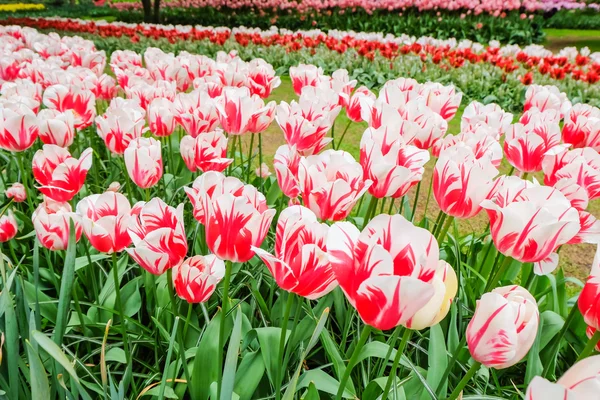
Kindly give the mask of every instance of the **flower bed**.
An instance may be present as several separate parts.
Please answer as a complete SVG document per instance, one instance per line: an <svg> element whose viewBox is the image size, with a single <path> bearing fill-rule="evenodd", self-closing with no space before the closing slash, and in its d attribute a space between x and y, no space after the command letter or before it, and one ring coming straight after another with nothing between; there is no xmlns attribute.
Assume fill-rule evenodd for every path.
<svg viewBox="0 0 600 400"><path fill-rule="evenodd" d="M44 10L45 8L44 4L22 3L15 3L11 4L0 4L0 13L11 13L23 11L27 11Z"/></svg>

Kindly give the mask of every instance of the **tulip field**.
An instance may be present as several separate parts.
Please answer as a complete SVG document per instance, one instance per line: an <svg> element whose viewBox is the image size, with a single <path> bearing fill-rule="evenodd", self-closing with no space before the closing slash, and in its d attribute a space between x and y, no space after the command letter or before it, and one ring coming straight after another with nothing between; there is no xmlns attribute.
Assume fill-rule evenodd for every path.
<svg viewBox="0 0 600 400"><path fill-rule="evenodd" d="M600 223L597 219L600 185L600 53L569 47L555 54L539 45L524 46L336 31L168 26L55 18L20 18L0 22L0 399L95 399L290 400L295 399L430 400L591 400L600 398Z"/></svg>

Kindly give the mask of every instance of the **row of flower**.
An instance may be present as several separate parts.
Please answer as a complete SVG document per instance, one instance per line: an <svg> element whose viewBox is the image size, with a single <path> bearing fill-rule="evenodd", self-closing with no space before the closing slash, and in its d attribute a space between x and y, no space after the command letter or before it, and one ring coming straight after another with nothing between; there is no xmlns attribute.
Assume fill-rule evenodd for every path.
<svg viewBox="0 0 600 400"><path fill-rule="evenodd" d="M21 11L40 10L44 10L45 8L44 4L38 3L12 3L10 4L0 4L0 13L5 12L17 12Z"/></svg>
<svg viewBox="0 0 600 400"><path fill-rule="evenodd" d="M46 330L77 359L77 369L85 368L87 351L73 335L64 336L69 314L77 315L82 335L93 326L103 332L101 364L111 323L95 310L112 290L115 295L107 312L120 321L121 335L111 346L123 348L123 390L138 387L148 364L146 346L170 340L166 361L155 352L156 371L165 371L161 386L164 395L166 381L184 383L180 397L207 398L210 391L232 399L238 358L251 357L257 383L237 386L236 393L267 393L292 398L305 360L319 337L327 351L306 360L337 377L316 388L341 397L362 397L364 384L351 384L351 374L373 329L393 330L382 368L372 379L380 379L376 395L397 396L397 368L411 335L428 328L430 344L436 331L445 339L455 329L457 351L443 381L432 381L433 371L418 386L455 400L482 367L499 370L515 368L535 344L526 382L512 376L493 390L508 398L515 383L532 399L596 396L599 356L587 358L600 339L600 316L597 305L600 256L577 302L558 333L540 335L541 311L553 309L552 290L537 286L536 276L545 276L557 269L560 246L600 240L600 222L586 210L590 201L600 196L600 109L584 104L573 105L555 86L529 86L522 115L513 124L514 116L495 104L470 103L462 114L459 134L448 134L448 124L456 115L463 97L454 87L404 78L387 81L377 95L338 69L330 76L314 65L298 65L289 72L298 101L264 102L281 81L273 67L260 58L245 62L234 53L221 53L215 58L183 52L175 56L150 47L141 55L128 50L114 51L109 58L82 38L40 34L33 29L11 26L0 29L0 65L11 65L0 89L0 145L10 166L0 173L9 200L0 216L0 240L11 255L3 283L33 280L33 298L14 288L14 304L31 304L31 320L20 334L8 329L11 318L1 321L7 337L6 368L0 387L15 399L28 385L19 383L28 369L41 385L48 384L45 368L60 389L83 396L90 389L109 398L106 368L88 374L99 378L84 385L71 366L69 386L56 377L71 362L41 364L40 348L59 361L67 357L30 328L42 329L40 299L56 290L61 311L47 321ZM495 246L498 255L488 271L484 261L466 269L448 252L453 219L471 219L485 209L490 221L488 251ZM561 341L580 309L592 339L582 349L573 341L567 352L576 347L580 361L555 384L544 379L555 369L540 363L541 335L556 361ZM349 338L341 319L328 325L323 335L328 308L307 317L316 328L312 336L294 341L304 303L295 299L330 300L338 313L356 311L364 323L359 340ZM418 193L426 164L436 157L430 191L441 212L429 230L413 224L415 212L403 217L404 196L415 186ZM278 329L268 325L253 312L244 312L246 327L242 338L242 308L253 308L231 284L250 278L244 290L259 303L277 291L283 316ZM352 123L366 122L358 162L344 150L344 136L328 137L342 109ZM269 179L268 166L262 164L262 135L275 119L286 141L274 155L275 180ZM323 368L323 357L331 357L337 335L352 343L347 365L336 348L341 368ZM40 245L52 252L33 278L28 264L34 231ZM473 360L460 382L445 383L465 343ZM193 323L202 338L190 373L184 337ZM188 303L212 303L213 322L203 304L206 323L200 322L192 306L181 316L175 293ZM122 293L141 290L145 291L133 313L147 313L136 327L129 302L126 315ZM158 278L171 294L172 320L159 311ZM256 254L265 264L276 287L258 288L263 267L252 262ZM133 340L144 333L142 321L172 334ZM521 285L497 286L510 278L514 260L521 269ZM83 259L79 292L73 284L77 248ZM446 319L451 308L469 321L465 330ZM101 266L103 253L113 254L112 279ZM520 176L498 175L501 161L506 160ZM79 300L71 301L71 293L82 295L91 327L86 327ZM167 372L175 339L180 362ZM263 361L256 351L267 353L270 342L280 349ZM192 206L194 221L184 213L184 191ZM545 186L525 178L534 172L543 173ZM198 175L188 187L181 168ZM220 313L213 298L218 285L222 288ZM297 373L285 370L291 357L298 363ZM257 326L275 330L267 342ZM98 295L98 279L112 286ZM83 233L92 247L76 245ZM124 250L140 268L129 268ZM244 137L251 136L247 156L243 150ZM394 356L392 351L401 330L405 330ZM14 312L12 296L3 306ZM126 182L105 185L115 176ZM231 336L225 359L226 330ZM214 375L201 367L215 364ZM105 74L107 60L115 77ZM268 383L258 389L267 369ZM65 249L64 263L54 262ZM256 184L249 184L256 164ZM277 215L275 235L268 235ZM452 304L458 300L466 314ZM58 278L61 290L50 283Z"/></svg>

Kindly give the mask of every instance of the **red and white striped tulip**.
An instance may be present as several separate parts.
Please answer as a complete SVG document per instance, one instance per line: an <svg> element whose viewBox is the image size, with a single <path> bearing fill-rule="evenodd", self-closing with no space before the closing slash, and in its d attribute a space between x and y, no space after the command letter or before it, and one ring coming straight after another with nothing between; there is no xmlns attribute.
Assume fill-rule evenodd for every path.
<svg viewBox="0 0 600 400"><path fill-rule="evenodd" d="M596 355L584 359L575 363L556 383L552 383L545 379L539 376L534 377L528 386L525 398L528 400L591 400L597 398L600 388L600 355Z"/></svg>
<svg viewBox="0 0 600 400"><path fill-rule="evenodd" d="M24 185L18 182L11 184L11 186L5 192L5 194L8 199L12 199L13 201L18 203L23 202L27 199L27 194Z"/></svg>
<svg viewBox="0 0 600 400"><path fill-rule="evenodd" d="M555 251L559 246L570 241L581 229L578 211L572 206L570 201L557 189L545 186L540 186L516 177L503 177L495 194L491 199L484 200L480 205L487 211L490 221L492 239L498 251L521 262L534 262L534 272L539 275L551 273L556 267L558 263L558 255Z"/></svg>
<svg viewBox="0 0 600 400"><path fill-rule="evenodd" d="M504 369L513 366L524 358L534 343L537 334L539 322L539 313L537 304L535 299L526 289L516 285L497 288L491 292L485 293L477 303L474 315L467 328L466 334L467 344L472 358L489 368Z"/></svg>
<svg viewBox="0 0 600 400"><path fill-rule="evenodd" d="M202 303L207 301L214 292L218 283L223 279L226 270L225 263L214 255L211 254L206 256L198 255L185 259L182 263L173 267L173 285L179 297L185 300L189 303Z"/></svg>
<svg viewBox="0 0 600 400"><path fill-rule="evenodd" d="M522 172L536 172L542 170L542 161L546 153L554 147L560 144L561 138L559 123L547 123L535 120L526 125L519 123L512 125L510 130L506 134L504 145L505 154L508 162L518 170Z"/></svg>
<svg viewBox="0 0 600 400"><path fill-rule="evenodd" d="M82 233L82 227L80 223L80 217L72 211L71 205L67 202L58 202L48 198L44 198L44 200L32 214L32 221L37 237L42 245L52 251L67 250L70 233L70 221L73 220L75 229L75 238L78 243Z"/></svg>
<svg viewBox="0 0 600 400"><path fill-rule="evenodd" d="M184 205L180 204L177 208L167 205L161 198L154 198L148 202L141 202L135 205L128 232L133 244L132 248L125 249L129 254L142 268L155 275L160 275L167 270L180 264L186 256L188 248L184 225L183 213Z"/></svg>
<svg viewBox="0 0 600 400"><path fill-rule="evenodd" d="M195 219L202 224L207 225L206 216L208 207L207 202L212 202L213 199L224 194L231 194L237 197L241 196L244 190L244 184L238 178L232 177L227 177L220 172L210 171L201 175L194 180L191 188L185 186L184 189L193 206L193 214Z"/></svg>
<svg viewBox="0 0 600 400"><path fill-rule="evenodd" d="M436 142L432 149L432 153L435 157L439 157L441 153L446 149L461 143L472 149L476 159L480 159L485 157L491 159L492 164L498 168L502 161L504 156L502 147L498 141L494 137L490 128L480 124L475 131L462 132L457 135L448 135Z"/></svg>
<svg viewBox="0 0 600 400"><path fill-rule="evenodd" d="M600 150L600 128L597 127L600 122L600 109L586 104L581 103L573 106L569 113L566 115L562 132L564 142L571 145L575 148L588 147L593 145L596 151Z"/></svg>
<svg viewBox="0 0 600 400"><path fill-rule="evenodd" d="M196 137L202 133L213 131L217 126L219 122L218 115L214 102L206 92L197 89L189 93L178 93L174 102L175 112L175 119L184 129L189 136Z"/></svg>
<svg viewBox="0 0 600 400"><path fill-rule="evenodd" d="M326 253L326 244L329 227L325 224L318 222L315 214L310 210L302 206L297 205L285 209L280 215L276 231L275 255L257 247L253 248L257 256L261 258L275 279L279 287L287 291L309 299L317 299L331 292L337 285L333 272Z"/></svg>
<svg viewBox="0 0 600 400"><path fill-rule="evenodd" d="M263 162L259 167L255 169L255 173L257 177L264 179L265 179L272 175L269 168L267 164Z"/></svg>
<svg viewBox="0 0 600 400"><path fill-rule="evenodd" d="M278 148L275 154L273 164L279 186L284 195L292 199L296 199L300 194L300 188L298 180L298 168L301 157L293 146L283 145Z"/></svg>
<svg viewBox="0 0 600 400"><path fill-rule="evenodd" d="M354 122L359 122L363 121L362 116L362 108L361 103L364 102L363 98L373 101L377 100L375 94L366 87L365 86L361 86L352 94L346 107L346 114L349 119Z"/></svg>
<svg viewBox="0 0 600 400"><path fill-rule="evenodd" d="M64 112L68 110L72 110L74 115L74 124L75 128L80 130L85 128L91 126L96 115L96 99L91 90L81 88L74 85L68 85L57 84L49 87L44 91L43 98L44 105L48 108Z"/></svg>
<svg viewBox="0 0 600 400"><path fill-rule="evenodd" d="M83 227L83 231L93 247L100 252L110 254L122 251L131 244L131 239L127 231L130 225L132 217L131 215L132 211L130 203L123 194L110 191L100 194L96 194L85 197L77 204L76 211L81 218L81 223Z"/></svg>
<svg viewBox="0 0 600 400"><path fill-rule="evenodd" d="M270 96L271 92L281 84L281 80L279 76L277 76L273 66L262 59L258 58L250 61L248 64L249 69L247 79L248 79L247 84L252 95L257 95L264 99Z"/></svg>
<svg viewBox="0 0 600 400"><path fill-rule="evenodd" d="M39 131L39 137L44 144L53 144L62 147L68 147L73 143L75 135L75 127L74 129L75 118L72 110L67 110L63 112L51 109L43 109L38 113Z"/></svg>
<svg viewBox="0 0 600 400"><path fill-rule="evenodd" d="M556 86L547 85L545 86L533 84L529 86L526 92L525 96L524 113L532 108L536 108L543 112L547 110L555 110L559 112L561 118L568 114L572 106L572 105L565 93L560 91Z"/></svg>
<svg viewBox="0 0 600 400"><path fill-rule="evenodd" d="M124 100L120 98L115 98L111 103L105 114L96 118L97 133L104 141L108 149L114 154L123 154L131 141L142 136L146 132L145 121L145 111L133 100Z"/></svg>
<svg viewBox="0 0 600 400"><path fill-rule="evenodd" d="M31 147L34 143L38 136L39 130L38 120L33 111L26 107L20 107L17 109L6 108L0 107L0 148L12 152L21 152Z"/></svg>
<svg viewBox="0 0 600 400"><path fill-rule="evenodd" d="M150 103L157 99L166 99L170 101L173 101L176 95L177 91L175 83L161 80L150 83L139 81L132 83L125 89L125 93L128 99L134 100L145 110L147 110Z"/></svg>
<svg viewBox="0 0 600 400"><path fill-rule="evenodd" d="M188 135L184 136L180 143L180 153L186 165L190 171L195 172L199 170L203 172L212 171L223 172L234 160L226 158L227 154L227 146L228 140L221 129L217 129L211 132L204 133L194 138Z"/></svg>
<svg viewBox="0 0 600 400"><path fill-rule="evenodd" d="M560 111L553 109L548 109L541 111L537 108L534 107L524 112L519 119L519 123L526 125L533 121L536 121L546 123L560 123L561 119Z"/></svg>
<svg viewBox="0 0 600 400"><path fill-rule="evenodd" d="M462 99L462 93L456 91L456 88L452 85L445 86L436 82L426 82L421 87L419 91L420 96L424 96L426 105L434 112L442 117L444 120L449 121L455 116Z"/></svg>
<svg viewBox="0 0 600 400"><path fill-rule="evenodd" d="M391 329L399 325L409 326L413 317L429 303L435 294L434 275L445 266L439 259L439 250L437 242L429 231L416 227L402 216L381 214L372 219L361 232L350 222L339 222L330 226L326 247L335 277L350 303L355 307L364 322L378 329L385 330Z"/></svg>
<svg viewBox="0 0 600 400"><path fill-rule="evenodd" d="M92 165L92 149L89 148L83 151L79 159L73 158L67 149L55 145L47 144L35 153L32 163L32 169L34 177L40 185L39 189L41 193L56 201L62 202L71 200L80 191L84 184L88 172Z"/></svg>
<svg viewBox="0 0 600 400"><path fill-rule="evenodd" d="M484 126L490 129L495 139L499 140L500 136L509 130L513 119L513 114L505 112L499 105L492 103L485 105L476 101L472 101L465 109L461 117L461 132L472 132L476 131L478 127Z"/></svg>
<svg viewBox="0 0 600 400"><path fill-rule="evenodd" d="M300 63L298 66L293 66L289 68L289 74L292 81L293 88L296 95L300 96L304 87L309 86L317 87L323 79L327 79L321 67L318 67L314 65Z"/></svg>
<svg viewBox="0 0 600 400"><path fill-rule="evenodd" d="M345 219L350 213L353 207L360 198L368 189L373 182L363 179L363 171L361 165L348 153L344 151L327 150L320 154L301 158L298 169L298 180L304 204L316 214L318 218L324 220L339 221Z"/></svg>
<svg viewBox="0 0 600 400"><path fill-rule="evenodd" d="M150 132L155 136L162 137L170 136L173 132L176 126L175 109L173 102L165 98L158 98L151 101L147 110L147 115Z"/></svg>
<svg viewBox="0 0 600 400"><path fill-rule="evenodd" d="M587 325L592 327L597 330L600 330L600 250L597 249L592 265L590 274L578 298L578 307Z"/></svg>
<svg viewBox="0 0 600 400"><path fill-rule="evenodd" d="M562 180L567 180L575 183L585 189L590 200L600 197L600 156L597 151L590 147L568 150L566 146L557 146L551 151L547 152L542 162L542 165L545 176L544 181L546 185L553 185Z"/></svg>
<svg viewBox="0 0 600 400"><path fill-rule="evenodd" d="M15 237L18 231L18 225L13 213L12 210L7 210L9 211L0 217L0 244L8 241Z"/></svg>
<svg viewBox="0 0 600 400"><path fill-rule="evenodd" d="M152 187L158 183L163 173L163 169L161 149L161 143L153 138L140 137L131 141L124 153L124 159L127 171L130 178L139 188L146 189Z"/></svg>
<svg viewBox="0 0 600 400"><path fill-rule="evenodd" d="M248 132L256 131L255 133L265 130L272 121L274 117L275 102L271 102L265 106L264 101L257 95L251 95L249 89L245 87L239 88L225 88L221 97L216 99L216 107L220 123L224 131L231 135L241 135ZM266 115L267 119L263 120Z"/></svg>
<svg viewBox="0 0 600 400"><path fill-rule="evenodd" d="M399 113L402 119L409 122L412 127L403 131L403 136L407 144L413 145L421 149L429 149L433 147L437 141L441 140L448 130L448 123L438 114L426 106L420 99L408 102L405 108Z"/></svg>

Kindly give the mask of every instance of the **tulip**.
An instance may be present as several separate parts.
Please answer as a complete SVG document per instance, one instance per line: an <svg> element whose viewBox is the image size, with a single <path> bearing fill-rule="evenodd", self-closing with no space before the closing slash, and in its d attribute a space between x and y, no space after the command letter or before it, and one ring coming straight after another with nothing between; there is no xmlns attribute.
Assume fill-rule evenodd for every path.
<svg viewBox="0 0 600 400"><path fill-rule="evenodd" d="M519 122L524 125L528 125L531 121L535 121L543 123L560 123L561 117L560 111L553 109L547 109L542 111L535 107L533 107L523 113L519 119Z"/></svg>
<svg viewBox="0 0 600 400"><path fill-rule="evenodd" d="M12 152L21 152L31 147L34 143L38 136L39 130L37 117L28 107L20 107L17 111L10 108L3 108L0 104L0 148Z"/></svg>
<svg viewBox="0 0 600 400"><path fill-rule="evenodd" d="M444 120L449 121L455 116L462 99L462 93L456 91L455 87L451 85L445 86L439 83L427 82L422 87L419 92L419 94L425 97L425 103L432 111L441 116Z"/></svg>
<svg viewBox="0 0 600 400"><path fill-rule="evenodd" d="M597 330L600 330L600 260L600 251L597 250L593 261L590 274L579 296L578 302L578 306L586 324Z"/></svg>
<svg viewBox="0 0 600 400"><path fill-rule="evenodd" d="M385 125L377 129L369 128L364 132L360 144L360 160L364 173L364 178L373 182L368 190L371 195L377 198L391 197L398 198L403 196L415 185L423 179L424 166L430 159L429 153L414 146L406 145L398 128Z"/></svg>
<svg viewBox="0 0 600 400"><path fill-rule="evenodd" d="M519 123L512 125L511 129L506 133L506 138L504 144L504 150L508 162L520 171L528 173L542 170L542 161L546 152L559 144L561 139L560 128L557 123L546 123L538 121L532 121L526 125Z"/></svg>
<svg viewBox="0 0 600 400"><path fill-rule="evenodd" d="M155 275L160 275L167 270L180 264L186 255L188 249L183 217L184 204L180 204L176 209L168 205L159 198L154 198L147 203L141 202L134 206L133 215L128 231L134 247L126 249L129 254L142 268Z"/></svg>
<svg viewBox="0 0 600 400"><path fill-rule="evenodd" d="M165 98L156 98L149 103L147 114L150 132L156 136L161 137L165 137L171 135L176 127L175 112L175 108L172 102Z"/></svg>
<svg viewBox="0 0 600 400"><path fill-rule="evenodd" d="M594 149L587 147L567 151L566 146L557 146L546 153L542 161L542 166L545 176L544 181L546 185L554 185L561 180L567 180L575 183L585 189L589 199L592 200L600 197L600 155Z"/></svg>
<svg viewBox="0 0 600 400"><path fill-rule="evenodd" d="M251 185L245 185L239 195L233 193L213 194L210 199L207 195L205 200L206 220L206 241L209 249L220 259L235 262L247 262L255 255L253 248L260 246L267 234L276 210L268 208L264 195Z"/></svg>
<svg viewBox="0 0 600 400"><path fill-rule="evenodd" d="M276 232L275 255L256 247L252 249L263 261L275 279L279 287L287 291L309 299L317 299L331 292L337 285L332 269L326 254L326 243L329 227L325 224L319 223L315 214L307 208L298 205L286 208L280 215L277 226Z"/></svg>
<svg viewBox="0 0 600 400"><path fill-rule="evenodd" d="M372 181L363 179L363 169L348 152L342 151L328 150L320 154L307 157L302 157L299 163L298 172L298 180L304 203L310 209L322 220L328 220L337 221L345 219L350 213L355 204L371 185Z"/></svg>
<svg viewBox="0 0 600 400"><path fill-rule="evenodd" d="M549 85L545 86L537 85L534 84L529 86L526 92L525 98L524 111L527 111L532 108L536 108L543 112L547 110L555 110L559 112L561 118L568 114L572 106L566 94L560 91L557 87Z"/></svg>
<svg viewBox="0 0 600 400"><path fill-rule="evenodd" d="M301 95L303 88L307 86L317 86L318 84L325 76L321 67L317 67L313 65L301 64L295 67L290 67L289 72L290 77L292 81L293 88L296 95Z"/></svg>
<svg viewBox="0 0 600 400"><path fill-rule="evenodd" d="M427 107L423 102L418 100L407 103L405 108L400 114L401 118L409 123L410 129L403 129L403 136L407 144L413 145L421 149L430 149L445 135L448 129L448 123L438 114ZM386 124L390 123L387 118L383 118L382 123Z"/></svg>
<svg viewBox="0 0 600 400"><path fill-rule="evenodd" d="M119 191L121 187L120 183L115 181L116 182L113 182L108 186L107 191L116 192L118 192Z"/></svg>
<svg viewBox="0 0 600 400"><path fill-rule="evenodd" d="M336 92L339 93L339 104L345 107L349 104L350 96L355 87L357 83L357 80L350 80L349 74L346 69L339 69L333 72L328 86Z"/></svg>
<svg viewBox="0 0 600 400"><path fill-rule="evenodd" d="M62 112L69 110L73 110L74 120L74 127L80 130L92 125L96 112L96 99L93 93L89 90L72 85L67 86L58 84L48 87L45 91L43 97L43 103L47 108L56 110Z"/></svg>
<svg viewBox="0 0 600 400"><path fill-rule="evenodd" d="M255 121L254 128L260 131L266 129L272 120L275 103L272 102L265 106L264 101L257 95L250 95L250 92L246 87L240 88L228 88L224 89L222 96L217 99L216 106L220 123L226 133L233 135L241 135L251 130L253 121ZM271 118L266 122L262 122L255 124L264 114L270 114Z"/></svg>
<svg viewBox="0 0 600 400"><path fill-rule="evenodd" d="M540 186L516 177L503 177L494 196L480 204L488 213L492 238L498 251L521 262L534 262L534 272L539 275L551 273L558 265L558 256L555 252L556 248L572 239L580 230L579 214L566 197L556 188Z"/></svg>
<svg viewBox="0 0 600 400"><path fill-rule="evenodd" d="M63 112L51 109L45 109L40 111L38 115L39 127L39 137L44 144L51 144L67 148L73 143L75 135L74 123L75 119L72 110L67 110Z"/></svg>
<svg viewBox="0 0 600 400"><path fill-rule="evenodd" d="M195 90L189 93L179 93L174 100L175 114L176 121L183 127L187 134L195 138L202 133L212 131L217 127L219 120L214 101L209 96L207 93L199 90Z"/></svg>
<svg viewBox="0 0 600 400"><path fill-rule="evenodd" d="M376 97L374 93L364 86L361 86L354 92L350 98L346 107L346 112L347 116L351 121L356 122L362 122L361 101L364 102L363 98L368 99L375 101Z"/></svg>
<svg viewBox="0 0 600 400"><path fill-rule="evenodd" d="M231 194L237 197L241 196L244 190L244 184L238 178L232 177L227 177L220 172L210 171L201 175L194 180L191 188L185 187L184 189L193 206L193 214L195 219L202 224L207 224L206 215L208 207L207 201L211 203L214 198L224 194Z"/></svg>
<svg viewBox="0 0 600 400"><path fill-rule="evenodd" d="M39 189L43 194L56 201L62 202L69 201L80 191L83 186L88 172L92 165L92 149L89 148L83 151L79 159L73 158L67 149L51 144L45 144L43 148L35 153L32 163L32 169L34 177L39 184L42 185Z"/></svg>
<svg viewBox="0 0 600 400"><path fill-rule="evenodd" d="M214 292L218 283L222 280L225 274L225 263L211 254L206 256L197 255L186 259L180 264L173 267L173 285L179 297L185 300L189 303L199 303L206 302Z"/></svg>
<svg viewBox="0 0 600 400"><path fill-rule="evenodd" d="M575 148L594 146L595 150L600 150L600 144L599 138L600 129L597 127L600 122L600 109L589 105L580 103L573 106L568 114L566 115L562 132L564 142L571 145Z"/></svg>
<svg viewBox="0 0 600 400"><path fill-rule="evenodd" d="M526 397L527 400L591 400L596 398L600 390L600 355L596 355L584 359L574 364L556 383L552 383L545 379L539 376L534 377L527 388Z"/></svg>
<svg viewBox="0 0 600 400"><path fill-rule="evenodd" d="M96 194L85 197L76 205L76 212L81 218L83 230L91 245L100 252L110 254L119 252L125 249L131 242L131 238L127 232L131 219L131 207L126 197L122 194L110 191L100 194Z"/></svg>
<svg viewBox="0 0 600 400"><path fill-rule="evenodd" d="M32 214L32 221L38 239L43 246L53 251L66 250L69 244L70 228L70 221L73 221L75 229L75 239L78 243L82 233L82 228L79 220L79 216L72 211L71 205L67 202L58 202L46 197L44 200Z"/></svg>
<svg viewBox="0 0 600 400"><path fill-rule="evenodd" d="M203 172L212 171L223 172L234 160L226 158L228 140L221 129L217 129L211 132L204 133L194 138L188 135L183 137L180 144L180 153L186 165L190 171L195 172L199 170Z"/></svg>
<svg viewBox="0 0 600 400"><path fill-rule="evenodd" d="M503 369L513 366L524 358L533 344L537 334L539 322L539 310L535 299L526 289L516 285L495 288L492 292L485 293L477 303L475 313L467 328L466 337L469 350L473 359L489 368Z"/></svg>
<svg viewBox="0 0 600 400"><path fill-rule="evenodd" d="M248 76L248 86L252 95L255 94L264 99L270 96L271 92L281 84L281 79L277 76L273 67L262 59L259 58L251 60L248 64L249 69Z"/></svg>
<svg viewBox="0 0 600 400"><path fill-rule="evenodd" d="M146 130L145 126L145 111L136 103L132 101L124 101L116 97L111 104L111 105L105 114L96 118L96 123L98 135L102 138L110 151L114 154L123 154L131 141L142 136ZM124 108L117 108L121 104Z"/></svg>
<svg viewBox="0 0 600 400"><path fill-rule="evenodd" d="M267 177L271 176L271 173L267 164L266 163L262 163L259 167L255 169L255 173L257 177L264 179L269 178Z"/></svg>
<svg viewBox="0 0 600 400"><path fill-rule="evenodd" d="M275 154L273 164L279 186L284 195L292 199L297 198L300 194L300 187L298 181L298 167L301 158L293 146L283 145L278 148Z"/></svg>
<svg viewBox="0 0 600 400"><path fill-rule="evenodd" d="M161 143L152 138L143 138L132 139L124 153L124 159L127 171L132 181L142 189L146 189L156 185L162 176L163 172L161 149Z"/></svg>
<svg viewBox="0 0 600 400"><path fill-rule="evenodd" d="M177 91L175 83L162 80L155 81L150 84L146 82L142 81L131 83L129 85L125 90L128 99L134 100L145 110L147 110L150 103L157 99L165 99L169 101L173 101L176 95Z"/></svg>
<svg viewBox="0 0 600 400"><path fill-rule="evenodd" d="M498 181L494 182L494 178L499 174L490 157L484 156L478 160L471 148L460 142L442 151L436 164L433 174L433 190L434 196L441 210L448 215L458 218L470 218L478 214L482 210L480 203L489 197L494 190Z"/></svg>
<svg viewBox="0 0 600 400"><path fill-rule="evenodd" d="M439 249L435 238L425 229L416 227L400 215L389 215L381 214L372 219L361 232L349 222L340 222L333 224L330 228L326 243L327 251L334 275L347 298L366 324L382 330L391 329L399 325L409 326L413 317L431 301L435 294L434 275L445 266L439 262ZM416 323L422 323L420 318Z"/></svg>
<svg viewBox="0 0 600 400"><path fill-rule="evenodd" d="M142 67L142 59L141 55L131 50L117 50L111 53L110 61L110 65L112 68L117 67L124 68L128 68L134 66Z"/></svg>
<svg viewBox="0 0 600 400"><path fill-rule="evenodd" d="M461 132L468 132L475 131L478 127L483 126L488 127L493 133L495 139L498 140L502 134L506 133L509 129L513 119L513 115L510 113L504 112L501 107L496 104L492 103L485 105L476 101L472 101L465 109L461 117Z"/></svg>
<svg viewBox="0 0 600 400"><path fill-rule="evenodd" d="M447 135L441 140L436 142L432 149L432 153L435 157L439 157L442 152L446 149L454 146L460 143L464 144L472 150L476 159L487 158L491 160L492 164L497 168L500 166L504 156L502 147L498 141L494 138L493 131L488 126L480 125L473 131L462 132L457 135Z"/></svg>
<svg viewBox="0 0 600 400"><path fill-rule="evenodd" d="M26 200L27 196L27 194L24 185L20 183L17 182L12 184L10 188L8 188L5 192L6 197L9 199L13 199L14 202L22 202Z"/></svg>
<svg viewBox="0 0 600 400"><path fill-rule="evenodd" d="M6 242L10 240L16 236L18 229L18 225L13 213L10 209L7 214L2 215L0 218L0 243Z"/></svg>

